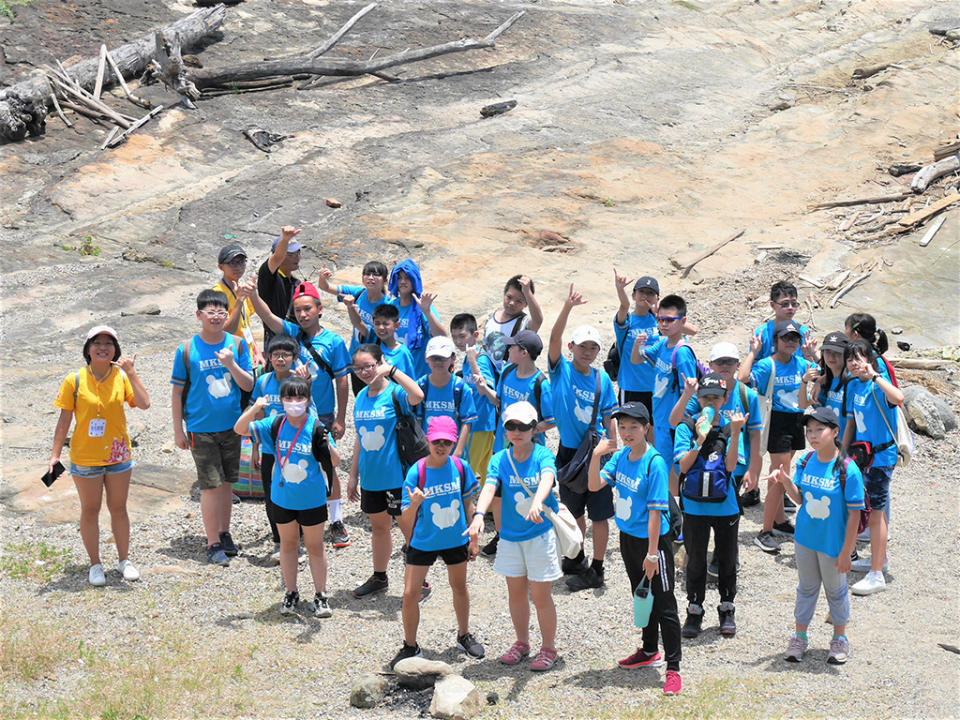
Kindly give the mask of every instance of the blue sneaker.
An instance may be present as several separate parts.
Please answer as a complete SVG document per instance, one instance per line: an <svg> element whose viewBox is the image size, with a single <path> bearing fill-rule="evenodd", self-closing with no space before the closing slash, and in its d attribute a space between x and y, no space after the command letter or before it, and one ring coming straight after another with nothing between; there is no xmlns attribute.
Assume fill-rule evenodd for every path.
<svg viewBox="0 0 960 720"><path fill-rule="evenodd" d="M231 563L222 546L219 542L207 547L207 555L209 563L223 566L227 566Z"/></svg>

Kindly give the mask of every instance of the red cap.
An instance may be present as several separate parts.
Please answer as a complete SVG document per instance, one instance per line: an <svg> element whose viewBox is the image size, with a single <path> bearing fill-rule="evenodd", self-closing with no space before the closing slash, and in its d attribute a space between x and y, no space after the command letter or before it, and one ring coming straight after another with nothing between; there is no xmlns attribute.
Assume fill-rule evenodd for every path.
<svg viewBox="0 0 960 720"><path fill-rule="evenodd" d="M319 292L313 284L309 282L301 282L295 288L292 299L295 300L303 296L311 297L319 301L320 299Z"/></svg>

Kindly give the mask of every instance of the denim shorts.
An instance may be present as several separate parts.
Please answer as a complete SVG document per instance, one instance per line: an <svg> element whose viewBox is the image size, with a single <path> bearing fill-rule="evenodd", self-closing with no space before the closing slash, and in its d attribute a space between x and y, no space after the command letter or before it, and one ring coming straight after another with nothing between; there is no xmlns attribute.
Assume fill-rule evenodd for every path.
<svg viewBox="0 0 960 720"><path fill-rule="evenodd" d="M894 468L894 466L871 466L864 474L864 481L865 491L869 498L872 510L880 511L885 510L889 502L889 488Z"/></svg>
<svg viewBox="0 0 960 720"><path fill-rule="evenodd" d="M85 478L97 478L107 474L118 474L130 471L133 467L135 463L131 460L121 462L102 466L86 466L70 463L70 473L75 476Z"/></svg>

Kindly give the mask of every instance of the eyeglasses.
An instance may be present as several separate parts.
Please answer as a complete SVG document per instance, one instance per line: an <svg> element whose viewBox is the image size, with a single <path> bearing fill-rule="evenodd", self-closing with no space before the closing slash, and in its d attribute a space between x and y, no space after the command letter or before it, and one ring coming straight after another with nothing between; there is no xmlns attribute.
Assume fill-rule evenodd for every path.
<svg viewBox="0 0 960 720"><path fill-rule="evenodd" d="M211 319L220 319L228 317L228 312L224 310L220 309L214 310L208 309L199 311L207 317Z"/></svg>
<svg viewBox="0 0 960 720"><path fill-rule="evenodd" d="M273 360L292 360L294 356L293 353L287 352L282 352L279 351L270 353L270 358Z"/></svg>
<svg viewBox="0 0 960 720"><path fill-rule="evenodd" d="M776 303L779 307L784 308L799 308L801 304L797 301L793 301L787 300L789 301L785 301Z"/></svg>
<svg viewBox="0 0 960 720"><path fill-rule="evenodd" d="M684 319L685 316L678 316L674 317L666 316L658 316L657 319L658 323L663 323L665 324L670 323Z"/></svg>
<svg viewBox="0 0 960 720"><path fill-rule="evenodd" d="M504 424L505 430L510 431L527 431L532 430L536 427L536 423L525 424L518 422L514 421L510 421Z"/></svg>
<svg viewBox="0 0 960 720"><path fill-rule="evenodd" d="M379 273L373 272L369 272L367 273L363 273L362 277L366 278L368 277L372 277L384 279Z"/></svg>
<svg viewBox="0 0 960 720"><path fill-rule="evenodd" d="M719 367L727 367L736 365L740 362L734 358L722 358L712 361L712 365L713 364Z"/></svg>
<svg viewBox="0 0 960 720"><path fill-rule="evenodd" d="M359 374L363 374L375 371L378 366L375 364L367 364L362 366L354 366L353 369L355 373Z"/></svg>
<svg viewBox="0 0 960 720"><path fill-rule="evenodd" d="M430 441L430 444L435 445L442 447L451 447L454 445L454 441L447 439L439 439Z"/></svg>

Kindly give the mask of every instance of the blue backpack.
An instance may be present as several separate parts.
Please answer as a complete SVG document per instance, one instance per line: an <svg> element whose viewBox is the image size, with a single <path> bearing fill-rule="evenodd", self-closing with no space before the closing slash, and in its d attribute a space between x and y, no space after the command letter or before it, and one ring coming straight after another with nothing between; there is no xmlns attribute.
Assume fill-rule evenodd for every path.
<svg viewBox="0 0 960 720"><path fill-rule="evenodd" d="M730 439L730 426L726 425L721 428L711 427L694 463L686 473L681 473L679 480L681 488L681 494L684 498L698 502L711 503L719 503L726 500L733 473L727 470L725 463L727 446ZM695 418L687 418L682 423L695 435Z"/></svg>

